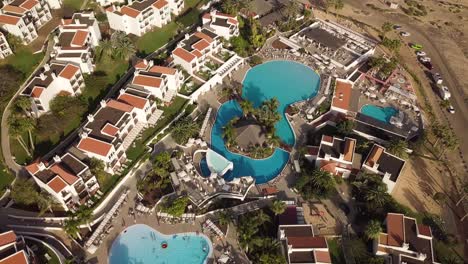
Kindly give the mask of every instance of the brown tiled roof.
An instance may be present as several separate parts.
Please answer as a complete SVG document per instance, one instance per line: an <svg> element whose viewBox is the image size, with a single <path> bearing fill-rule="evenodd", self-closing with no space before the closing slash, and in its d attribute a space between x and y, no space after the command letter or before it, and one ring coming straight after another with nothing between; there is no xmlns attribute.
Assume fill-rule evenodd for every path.
<svg viewBox="0 0 468 264"><path fill-rule="evenodd" d="M232 24L237 25L238 23L238 21L237 20L232 18L228 18L228 22Z"/></svg>
<svg viewBox="0 0 468 264"><path fill-rule="evenodd" d="M133 110L133 106L126 104L112 99L107 102L107 106L111 107L112 108L126 112L131 112Z"/></svg>
<svg viewBox="0 0 468 264"><path fill-rule="evenodd" d="M102 129L101 132L102 132L111 136L115 136L119 130L120 129L116 127L111 124L107 123Z"/></svg>
<svg viewBox="0 0 468 264"><path fill-rule="evenodd" d="M32 174L34 174L38 172L39 170L38 164L39 163L35 162L31 164L30 164L26 166L25 165L26 170L30 172Z"/></svg>
<svg viewBox="0 0 468 264"><path fill-rule="evenodd" d="M26 12L27 10L24 8L16 6L10 5L5 5L2 9L3 11L17 14L22 14Z"/></svg>
<svg viewBox="0 0 468 264"><path fill-rule="evenodd" d="M29 262L25 253L23 250L22 250L0 260L0 264L28 264Z"/></svg>
<svg viewBox="0 0 468 264"><path fill-rule="evenodd" d="M50 170L58 175L66 182L70 185L74 184L78 179L78 177L77 176L70 173L63 169L60 165L56 164L50 168Z"/></svg>
<svg viewBox="0 0 468 264"><path fill-rule="evenodd" d="M106 157L109 153L112 147L112 145L92 138L86 137L88 138L81 139L77 147L77 148L82 150L100 155Z"/></svg>
<svg viewBox="0 0 468 264"><path fill-rule="evenodd" d="M88 37L88 31L78 30L75 34L72 40L71 44L77 46L84 46L86 42L86 38Z"/></svg>
<svg viewBox="0 0 468 264"><path fill-rule="evenodd" d="M431 228L429 226L422 224L418 224L417 226L419 234L424 236L431 237L432 237L432 235Z"/></svg>
<svg viewBox="0 0 468 264"><path fill-rule="evenodd" d="M365 162L366 165L370 167L373 167L378 161L380 157L384 151L384 149L380 146L376 144L375 143L372 149Z"/></svg>
<svg viewBox="0 0 468 264"><path fill-rule="evenodd" d="M314 253L316 262L325 263L332 263L329 251L314 250Z"/></svg>
<svg viewBox="0 0 468 264"><path fill-rule="evenodd" d="M157 1L152 5L158 9L160 9L167 5L168 3L167 1L163 0L159 0Z"/></svg>
<svg viewBox="0 0 468 264"><path fill-rule="evenodd" d="M172 75L176 74L177 70L174 68L167 67L161 66L154 66L150 68L149 71L150 72L165 74Z"/></svg>
<svg viewBox="0 0 468 264"><path fill-rule="evenodd" d="M352 161L353 153L354 155L355 144L355 140L353 140L348 138L347 137L345 141L344 156L344 160L348 161Z"/></svg>
<svg viewBox="0 0 468 264"><path fill-rule="evenodd" d="M134 9L127 6L125 6L121 8L120 13L121 13L128 16L135 18L141 13L139 11Z"/></svg>
<svg viewBox="0 0 468 264"><path fill-rule="evenodd" d="M180 48L176 48L173 52L173 55L177 56L186 61L187 62L191 62L197 57L184 49L179 47Z"/></svg>
<svg viewBox="0 0 468 264"><path fill-rule="evenodd" d="M125 94L121 94L118 98L119 101L123 101L125 103L140 109L144 109L148 101L147 99L136 96L130 94L124 93Z"/></svg>
<svg viewBox="0 0 468 264"><path fill-rule="evenodd" d="M8 15L0 14L0 24L5 24L16 25L20 19L19 17L13 16Z"/></svg>
<svg viewBox="0 0 468 264"><path fill-rule="evenodd" d="M217 11L216 10L216 15L219 16L230 18L235 18L235 16L228 14Z"/></svg>
<svg viewBox="0 0 468 264"><path fill-rule="evenodd" d="M335 174L336 172L336 167L337 163L332 161L323 161L323 159L320 163L320 170L328 172L332 174Z"/></svg>
<svg viewBox="0 0 468 264"><path fill-rule="evenodd" d="M324 135L323 134L322 141L324 141L329 143L333 143L333 138L332 136Z"/></svg>
<svg viewBox="0 0 468 264"><path fill-rule="evenodd" d="M388 235L384 233L380 233L379 238L379 244L386 245L388 245Z"/></svg>
<svg viewBox="0 0 468 264"><path fill-rule="evenodd" d="M22 4L20 6L24 8L29 10L31 9L38 4L40 3L36 0L28 0L26 1Z"/></svg>
<svg viewBox="0 0 468 264"><path fill-rule="evenodd" d="M389 213L387 216L387 223L388 245L393 246L398 246L398 247L402 245L404 241L404 225L403 221L404 219L403 215L399 214L395 214Z"/></svg>
<svg viewBox="0 0 468 264"><path fill-rule="evenodd" d="M79 67L76 66L71 64L68 64L62 71L59 75L61 77L68 79L72 79L73 76L79 71Z"/></svg>
<svg viewBox="0 0 468 264"><path fill-rule="evenodd" d="M61 192L67 185L66 184L64 180L62 180L62 178L58 176L57 176L47 183L47 184L51 189L57 193Z"/></svg>
<svg viewBox="0 0 468 264"><path fill-rule="evenodd" d="M199 51L195 49L195 50L192 51L192 54L199 58L202 57L202 53Z"/></svg>
<svg viewBox="0 0 468 264"><path fill-rule="evenodd" d="M202 32L197 32L193 34L195 35L193 36L196 36L202 39L203 39L209 43L212 43L213 42L213 38L212 38L206 34Z"/></svg>
<svg viewBox="0 0 468 264"><path fill-rule="evenodd" d="M205 40L203 39L197 42L198 43L193 44L193 48L198 49L196 50L202 51L208 47L209 47L210 44Z"/></svg>
<svg viewBox="0 0 468 264"><path fill-rule="evenodd" d="M142 75L139 75L135 76L132 82L133 84L138 85L152 87L158 88L161 86L162 80L161 78L149 76Z"/></svg>
<svg viewBox="0 0 468 264"><path fill-rule="evenodd" d="M307 150L309 155L315 156L317 155L319 151L319 147L315 146L307 146Z"/></svg>
<svg viewBox="0 0 468 264"><path fill-rule="evenodd" d="M44 87L35 86L32 91L31 94L32 97L35 98L39 98L44 90Z"/></svg>
<svg viewBox="0 0 468 264"><path fill-rule="evenodd" d="M15 242L17 238L16 233L15 235L14 231L6 231L8 232L1 233L0 236L0 247L4 246L11 243Z"/></svg>
<svg viewBox="0 0 468 264"><path fill-rule="evenodd" d="M312 237L314 234L312 228L312 226L308 225L299 225L293 224L295 225L285 226L280 226L280 230L283 230L286 237Z"/></svg>
<svg viewBox="0 0 468 264"><path fill-rule="evenodd" d="M287 238L288 242L288 244L292 246L294 248L327 248L326 238L322 237L312 237L308 236L310 237L289 237Z"/></svg>
<svg viewBox="0 0 468 264"><path fill-rule="evenodd" d="M332 106L336 107L341 109L348 110L350 109L350 105L352 90L352 85L349 83L340 81L336 81L335 93L334 94L332 101Z"/></svg>
<svg viewBox="0 0 468 264"><path fill-rule="evenodd" d="M211 14L208 12L204 14L202 18L209 19L211 18Z"/></svg>
<svg viewBox="0 0 468 264"><path fill-rule="evenodd" d="M137 69L146 69L148 65L144 60L139 61L137 64L136 63L134 67Z"/></svg>

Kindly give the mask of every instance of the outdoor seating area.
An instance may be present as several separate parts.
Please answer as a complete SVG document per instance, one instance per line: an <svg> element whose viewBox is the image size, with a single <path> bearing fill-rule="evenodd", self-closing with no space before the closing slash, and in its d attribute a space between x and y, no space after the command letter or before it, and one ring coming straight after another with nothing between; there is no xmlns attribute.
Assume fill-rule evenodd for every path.
<svg viewBox="0 0 468 264"><path fill-rule="evenodd" d="M167 213L162 212L158 212L157 215L159 222L164 223L173 224L184 223L193 224L195 223L196 215L193 213L185 213L178 217L173 216Z"/></svg>

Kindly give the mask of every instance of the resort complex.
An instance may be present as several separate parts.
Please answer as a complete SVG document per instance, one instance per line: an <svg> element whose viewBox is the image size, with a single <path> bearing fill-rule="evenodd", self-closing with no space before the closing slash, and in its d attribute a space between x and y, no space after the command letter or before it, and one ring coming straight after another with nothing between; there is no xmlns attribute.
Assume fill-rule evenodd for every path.
<svg viewBox="0 0 468 264"><path fill-rule="evenodd" d="M0 264L44 263L239 264L319 264L334 263L405 264L462 263L466 238L466 179L454 178L464 174L451 169L454 149L463 158L457 134L450 118L439 118L417 69L407 63L407 53L413 49L421 52L422 46L414 43L400 44L411 34L390 23L375 27L341 13L344 1L262 0L191 1L187 0L91 0L82 2L47 0L5 1L0 11L0 90L2 109L2 161L0 165ZM421 53L416 53L437 91L444 90L440 73L432 73L431 59ZM449 100L443 98L438 107L447 106L451 115L456 112ZM421 5L405 2L413 11Z"/></svg>

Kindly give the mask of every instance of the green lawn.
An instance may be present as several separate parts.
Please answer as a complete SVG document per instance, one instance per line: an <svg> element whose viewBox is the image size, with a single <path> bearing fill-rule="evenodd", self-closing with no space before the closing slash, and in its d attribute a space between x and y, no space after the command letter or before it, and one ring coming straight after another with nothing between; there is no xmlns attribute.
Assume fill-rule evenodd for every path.
<svg viewBox="0 0 468 264"><path fill-rule="evenodd" d="M345 264L346 262L341 248L341 244L336 237L332 239L328 239L327 242L329 247L329 251L331 256L332 262L334 264Z"/></svg>
<svg viewBox="0 0 468 264"><path fill-rule="evenodd" d="M4 194L3 193L5 190L11 183L15 178L5 166L1 163L0 164L0 196Z"/></svg>
<svg viewBox="0 0 468 264"><path fill-rule="evenodd" d="M148 55L156 50L160 48L173 38L177 32L177 24L174 22L170 22L170 23L161 28L157 28L147 33L143 36L138 39L136 43L137 48L139 52L143 55Z"/></svg>
<svg viewBox="0 0 468 264"><path fill-rule="evenodd" d="M44 53L40 53L34 54L28 46L25 46L20 48L16 51L14 55L7 57L8 58L1 63L4 64L8 64L13 66L16 70L20 71L23 75L23 79L28 78L35 68L40 62L44 56Z"/></svg>
<svg viewBox="0 0 468 264"><path fill-rule="evenodd" d="M37 250L34 251L36 258L38 258L39 263L50 264L59 264L60 262L58 256L50 249L41 243L34 241L30 240L26 240L27 245L30 247L37 247ZM50 260L48 260L45 256L46 253L50 258Z"/></svg>
<svg viewBox="0 0 468 264"><path fill-rule="evenodd" d="M81 5L83 4L84 0L64 0L63 2L63 6L68 9L70 9L76 11L81 9ZM90 2L92 1L87 1Z"/></svg>
<svg viewBox="0 0 468 264"><path fill-rule="evenodd" d="M179 22L186 27L190 26L194 24L199 20L200 16L200 11L196 8L195 7L189 9L188 12L184 13L181 17L177 18L177 22Z"/></svg>

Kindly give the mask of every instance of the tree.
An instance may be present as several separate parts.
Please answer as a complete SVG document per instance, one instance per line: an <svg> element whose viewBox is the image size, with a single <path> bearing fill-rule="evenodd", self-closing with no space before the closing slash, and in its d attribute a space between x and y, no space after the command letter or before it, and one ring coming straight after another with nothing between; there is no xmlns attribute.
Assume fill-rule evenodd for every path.
<svg viewBox="0 0 468 264"><path fill-rule="evenodd" d="M265 214L263 210L259 210L255 217L254 218L259 225L261 225L265 223L265 222L269 222L271 221L270 217L266 214Z"/></svg>
<svg viewBox="0 0 468 264"><path fill-rule="evenodd" d="M90 208L83 205L76 211L76 213L75 214L80 224L86 224L89 230L91 231L91 227L89 224L89 223L92 218L93 214L93 210Z"/></svg>
<svg viewBox="0 0 468 264"><path fill-rule="evenodd" d="M33 182L21 179L17 179L12 187L11 192L11 197L15 202L16 203L24 205L31 205L37 202L38 193L35 186Z"/></svg>
<svg viewBox="0 0 468 264"><path fill-rule="evenodd" d="M352 134L355 127L355 124L353 120L350 120L348 119L344 121L339 123L337 126L338 132L344 135L348 135Z"/></svg>
<svg viewBox="0 0 468 264"><path fill-rule="evenodd" d="M332 191L334 190L336 183L333 175L328 172L316 169L312 171L305 171L296 182L295 186L301 193L306 199L313 197L323 198L329 196Z"/></svg>
<svg viewBox="0 0 468 264"><path fill-rule="evenodd" d="M58 203L56 199L48 193L44 191L42 191L42 192L38 194L37 203L38 206L40 210L39 215L41 215L45 213L45 211L50 210L52 213L52 207L56 205L58 205Z"/></svg>
<svg viewBox="0 0 468 264"><path fill-rule="evenodd" d="M382 231L381 223L377 220L370 220L365 230L365 235L369 240L376 239L379 237L383 230Z"/></svg>
<svg viewBox="0 0 468 264"><path fill-rule="evenodd" d="M249 4L249 1L245 0L223 0L221 6L221 10L227 14L236 15L243 9L248 8Z"/></svg>
<svg viewBox="0 0 468 264"><path fill-rule="evenodd" d="M282 201L278 200L274 200L270 207L270 208L275 215L275 216L278 215L283 214L286 209L286 204Z"/></svg>
<svg viewBox="0 0 468 264"><path fill-rule="evenodd" d="M252 56L249 60L250 66L252 66L252 67L263 63L263 61L261 57L257 55Z"/></svg>
<svg viewBox="0 0 468 264"><path fill-rule="evenodd" d="M244 100L239 103L239 104L243 112L243 114L245 117L252 114L255 111L254 106L252 102L248 100Z"/></svg>
<svg viewBox="0 0 468 264"><path fill-rule="evenodd" d="M110 39L105 39L101 41L100 41L99 45L96 48L96 57L100 62L104 56L109 57L111 57L113 52L113 47L112 43Z"/></svg>
<svg viewBox="0 0 468 264"><path fill-rule="evenodd" d="M171 156L167 151L163 151L157 155L156 156L153 163L155 165L153 166L161 167L167 170L169 170L171 167L172 166L170 162L171 160Z"/></svg>
<svg viewBox="0 0 468 264"><path fill-rule="evenodd" d="M440 104L440 105L442 108L446 108L450 107L451 103L449 100L443 100Z"/></svg>
<svg viewBox="0 0 468 264"><path fill-rule="evenodd" d="M34 124L32 119L25 117L20 116L17 114L13 114L13 113L8 117L9 133L10 135L15 138L23 149L24 149L28 156L32 156L31 153L28 148L26 143L23 138L22 135L26 132L30 133L30 131L34 129Z"/></svg>
<svg viewBox="0 0 468 264"><path fill-rule="evenodd" d="M234 123L238 120L234 119L230 121L223 127L223 131L222 135L228 147L234 144L235 144L235 142L236 132L234 128Z"/></svg>
<svg viewBox="0 0 468 264"><path fill-rule="evenodd" d="M187 143L189 139L195 136L199 133L200 129L199 125L198 123L191 120L192 119L188 117L183 119L176 122L173 127L171 131L171 135L175 142L181 145L183 145Z"/></svg>
<svg viewBox="0 0 468 264"><path fill-rule="evenodd" d="M53 98L50 102L50 109L53 114L59 117L63 117L72 114L81 116L86 112L87 108L87 104L80 97L72 96L69 94L59 94Z"/></svg>
<svg viewBox="0 0 468 264"><path fill-rule="evenodd" d="M434 136L437 138L433 146L436 147L441 139L445 138L448 133L449 133L450 129L447 125L444 125L437 122L436 122L431 126L431 130Z"/></svg>
<svg viewBox="0 0 468 264"><path fill-rule="evenodd" d="M28 97L24 96L18 96L15 101L14 105L17 111L18 110L23 111L26 115L28 111L30 108L31 110L31 101Z"/></svg>
<svg viewBox="0 0 468 264"><path fill-rule="evenodd" d="M394 25L391 23L387 21L388 22L384 22L381 27L383 35L384 37L386 34L386 33L390 32L393 28Z"/></svg>
<svg viewBox="0 0 468 264"><path fill-rule="evenodd" d="M178 217L183 216L181 215L185 212L185 208L187 207L189 200L187 196L181 196L173 201L173 202L169 204L165 204L162 209L162 211L167 213L173 216Z"/></svg>
<svg viewBox="0 0 468 264"><path fill-rule="evenodd" d="M456 135L452 130L449 130L444 136L442 139L443 141L444 147L439 155L439 159L445 154L447 150L455 150L459 145L459 140Z"/></svg>
<svg viewBox="0 0 468 264"><path fill-rule="evenodd" d="M369 63L370 67L374 69L378 69L382 67L387 61L384 57L380 56L381 57L372 57L369 59Z"/></svg>
<svg viewBox="0 0 468 264"><path fill-rule="evenodd" d="M401 46L401 41L398 39L392 39L385 37L384 37L382 41L382 45L386 47L392 51L393 52L394 52L398 51Z"/></svg>
<svg viewBox="0 0 468 264"><path fill-rule="evenodd" d="M136 49L134 44L125 32L120 31L116 31L111 35L110 39L101 41L100 45L97 48L97 52L99 60L105 55L110 57L113 59L122 59L120 60L128 59L131 55L135 53Z"/></svg>
<svg viewBox="0 0 468 264"><path fill-rule="evenodd" d="M24 45L23 41L19 37L12 34L8 34L6 38L7 38L7 41L10 47L13 52L13 53L17 52L20 48L24 46Z"/></svg>
<svg viewBox="0 0 468 264"><path fill-rule="evenodd" d="M80 224L78 220L72 217L72 218L65 220L64 225L63 227L65 232L73 239L77 239L77 238L81 240L81 238L79 226Z"/></svg>
<svg viewBox="0 0 468 264"><path fill-rule="evenodd" d="M231 215L226 211L221 211L216 214L219 224L225 226L229 225L232 221Z"/></svg>
<svg viewBox="0 0 468 264"><path fill-rule="evenodd" d="M392 140L389 145L387 149L388 152L399 157L403 159L407 159L408 157L407 148L408 150L408 145L406 141L397 139L399 140Z"/></svg>

